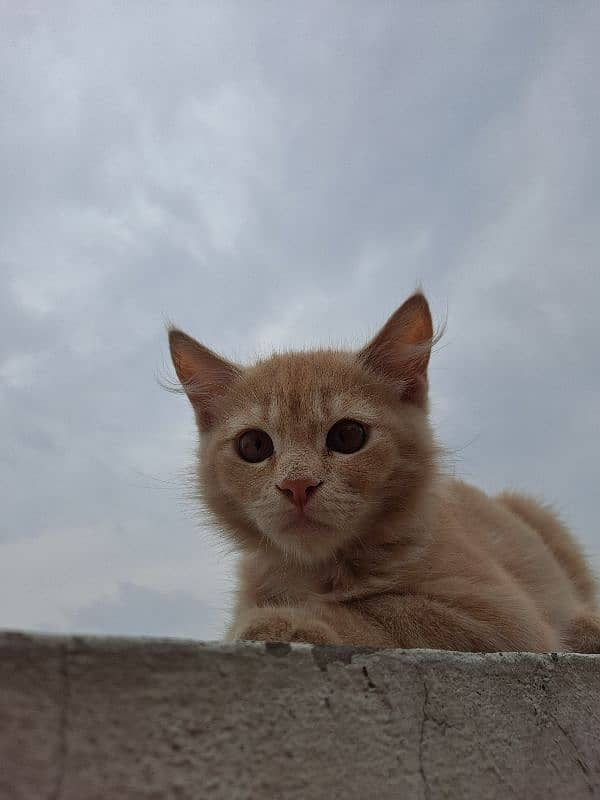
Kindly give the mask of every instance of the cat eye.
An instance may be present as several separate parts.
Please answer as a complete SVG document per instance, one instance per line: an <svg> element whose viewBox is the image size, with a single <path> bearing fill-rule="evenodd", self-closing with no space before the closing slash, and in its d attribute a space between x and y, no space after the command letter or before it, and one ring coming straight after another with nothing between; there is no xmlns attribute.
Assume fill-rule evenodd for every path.
<svg viewBox="0 0 600 800"><path fill-rule="evenodd" d="M356 452L363 446L366 440L366 430L359 422L349 419L343 419L336 423L330 430L327 435L326 444L329 450L341 453L347 454Z"/></svg>
<svg viewBox="0 0 600 800"><path fill-rule="evenodd" d="M266 432L259 429L253 429L245 432L237 439L237 450L242 459L251 463L257 463L263 461L273 454L274 449L272 440Z"/></svg>

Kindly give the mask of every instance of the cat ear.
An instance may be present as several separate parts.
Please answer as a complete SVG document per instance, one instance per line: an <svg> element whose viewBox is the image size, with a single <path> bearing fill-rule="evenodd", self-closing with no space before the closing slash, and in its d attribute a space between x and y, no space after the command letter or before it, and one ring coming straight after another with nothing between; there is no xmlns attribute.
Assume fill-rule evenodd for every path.
<svg viewBox="0 0 600 800"><path fill-rule="evenodd" d="M241 367L227 361L183 332L174 328L169 328L169 343L171 356L178 378L194 409L199 427L204 431L208 430L214 422L218 402L242 373Z"/></svg>
<svg viewBox="0 0 600 800"><path fill-rule="evenodd" d="M434 338L432 319L427 301L423 294L419 292L413 295L399 308L395 311L372 341L360 351L359 358L367 366L384 377L391 383L402 388L402 399L422 406L426 404L427 389L427 369L432 345Z"/></svg>

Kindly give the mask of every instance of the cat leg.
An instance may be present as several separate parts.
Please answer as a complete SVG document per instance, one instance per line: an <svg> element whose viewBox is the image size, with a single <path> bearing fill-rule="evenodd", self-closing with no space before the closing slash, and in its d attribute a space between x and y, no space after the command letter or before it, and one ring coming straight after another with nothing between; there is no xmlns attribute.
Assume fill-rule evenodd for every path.
<svg viewBox="0 0 600 800"><path fill-rule="evenodd" d="M481 598L473 598L467 608L464 598L462 608L451 606L432 598L417 596L390 596L370 599L357 604L359 610L388 631L393 641L393 646L408 649L417 648L475 652L521 651L546 652L553 649L557 639L548 626L530 624L525 626L524 620L515 619L507 614L502 614L496 605L487 603Z"/></svg>
<svg viewBox="0 0 600 800"><path fill-rule="evenodd" d="M242 613L235 622L227 636L228 640L274 641L290 642L303 642L317 644L341 644L341 638L329 624L321 619L315 614L305 608L283 607L258 607L252 608Z"/></svg>
<svg viewBox="0 0 600 800"><path fill-rule="evenodd" d="M569 623L561 639L561 641L565 652L586 653L600 653L600 613L585 613L577 617Z"/></svg>

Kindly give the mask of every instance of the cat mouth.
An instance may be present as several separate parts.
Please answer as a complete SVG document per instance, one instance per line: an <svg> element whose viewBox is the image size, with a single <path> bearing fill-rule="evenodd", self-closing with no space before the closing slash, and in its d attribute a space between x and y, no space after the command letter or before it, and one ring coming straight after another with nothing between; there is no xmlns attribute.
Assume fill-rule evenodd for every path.
<svg viewBox="0 0 600 800"><path fill-rule="evenodd" d="M310 530L322 529L328 526L312 515L304 511L299 510L288 515L282 526L282 530L287 531Z"/></svg>

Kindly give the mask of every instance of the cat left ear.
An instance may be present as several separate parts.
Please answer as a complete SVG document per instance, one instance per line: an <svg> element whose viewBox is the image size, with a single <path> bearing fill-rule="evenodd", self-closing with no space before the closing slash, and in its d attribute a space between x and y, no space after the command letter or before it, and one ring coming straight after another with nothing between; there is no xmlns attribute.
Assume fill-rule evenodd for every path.
<svg viewBox="0 0 600 800"><path fill-rule="evenodd" d="M427 369L434 336L432 319L428 303L424 295L419 292L411 296L388 320L380 331L368 345L360 351L359 358L363 363L395 386L401 387L402 399L425 407L427 396Z"/></svg>
<svg viewBox="0 0 600 800"><path fill-rule="evenodd" d="M169 328L169 343L172 360L179 380L191 403L200 429L206 431L213 425L217 413L219 401L227 392L231 386L242 374L242 368L224 359L180 330L173 328Z"/></svg>

